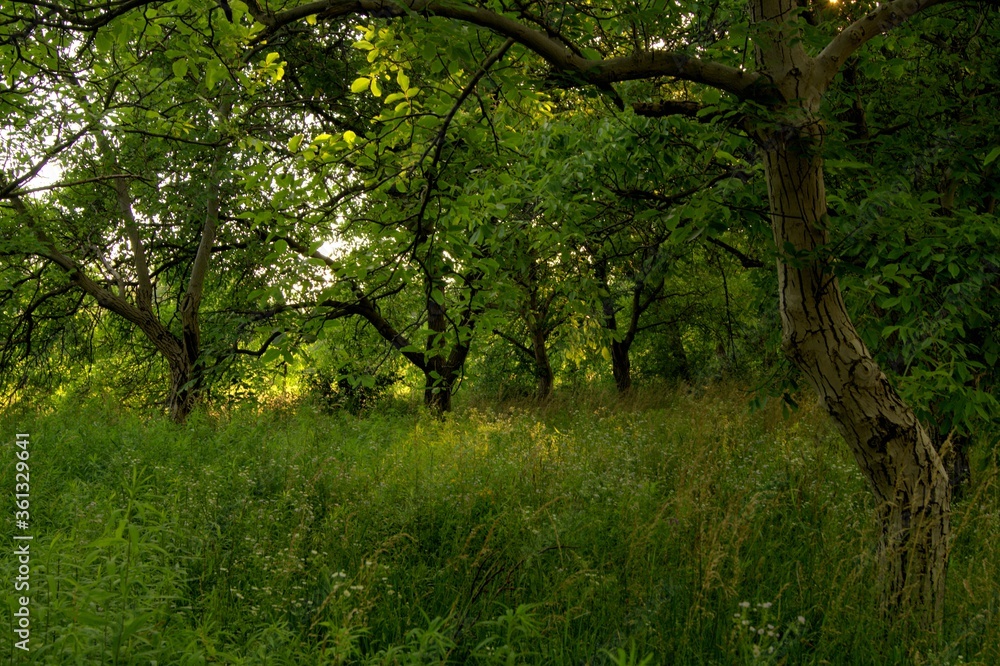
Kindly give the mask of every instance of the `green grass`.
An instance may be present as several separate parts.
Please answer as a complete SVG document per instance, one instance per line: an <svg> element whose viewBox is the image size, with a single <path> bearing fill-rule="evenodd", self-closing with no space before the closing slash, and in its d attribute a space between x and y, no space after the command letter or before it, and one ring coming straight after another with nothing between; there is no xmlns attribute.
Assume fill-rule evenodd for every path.
<svg viewBox="0 0 1000 666"><path fill-rule="evenodd" d="M13 603L0 607L7 637L0 646L0 663L105 664L752 664L1000 664L1000 512L996 463L980 450L974 485L956 509L946 628L937 639L886 626L876 610L874 552L877 536L870 495L842 442L822 414L806 408L785 421L773 410L750 414L739 390L716 388L701 393L659 392L621 407L609 396L568 396L545 407L466 408L442 422L403 409L367 418L319 415L305 406L194 415L185 427L131 413L120 417L98 403L45 413L4 416L3 496L13 493L13 432L31 433L32 557L31 653L13 650ZM2 549L5 572L17 568L11 547Z"/></svg>

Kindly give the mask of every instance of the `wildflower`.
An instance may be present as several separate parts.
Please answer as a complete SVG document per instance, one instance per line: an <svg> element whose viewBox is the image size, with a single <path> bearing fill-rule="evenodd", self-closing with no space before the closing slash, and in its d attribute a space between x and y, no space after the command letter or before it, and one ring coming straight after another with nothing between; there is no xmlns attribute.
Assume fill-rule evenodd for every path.
<svg viewBox="0 0 1000 666"><path fill-rule="evenodd" d="M743 608L749 608L751 604L750 603L749 601L744 601L739 603L739 606Z"/></svg>
<svg viewBox="0 0 1000 666"><path fill-rule="evenodd" d="M799 623L800 624L804 625L806 621L805 617L800 615L797 619Z"/></svg>

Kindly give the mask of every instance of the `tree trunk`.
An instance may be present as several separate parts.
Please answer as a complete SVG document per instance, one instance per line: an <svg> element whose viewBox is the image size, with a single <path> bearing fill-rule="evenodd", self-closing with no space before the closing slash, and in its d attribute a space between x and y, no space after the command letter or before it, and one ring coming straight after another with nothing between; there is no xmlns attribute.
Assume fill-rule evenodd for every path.
<svg viewBox="0 0 1000 666"><path fill-rule="evenodd" d="M445 354L447 329L448 323L443 298L446 282L435 273L426 278L426 301L428 313L428 326L430 333L427 342L427 354L424 361L425 387L425 405L433 412L440 414L451 411L451 394L453 385L456 379L456 369L449 364Z"/></svg>
<svg viewBox="0 0 1000 666"><path fill-rule="evenodd" d="M666 325L661 334L671 349L670 355L673 365L671 375L671 379L679 379L685 381L691 381L691 371L690 367L679 328L675 321Z"/></svg>
<svg viewBox="0 0 1000 666"><path fill-rule="evenodd" d="M536 370L536 397L541 400L545 400L551 396L554 383L554 374L547 351L547 344L548 332L543 329L532 331L532 345Z"/></svg>
<svg viewBox="0 0 1000 666"><path fill-rule="evenodd" d="M626 332L626 336L620 340L615 339L618 335L618 328L617 315L614 298L611 294L607 273L607 258L601 257L595 264L595 274L603 291L601 299L603 325L611 334L611 350L612 370L618 392L622 395L629 393L632 387L631 368L629 353L634 331Z"/></svg>
<svg viewBox="0 0 1000 666"><path fill-rule="evenodd" d="M784 255L778 262L780 301L784 350L818 392L822 406L829 412L850 447L875 496L882 530L879 552L879 571L886 609L893 613L914 611L923 626L934 627L942 621L948 548L950 494L947 474L925 428L891 386L865 346L849 318L839 287L827 261L820 254L828 240L824 223L827 212L820 148L821 127L805 113L806 122L758 132L756 137L762 147L775 245Z"/></svg>
<svg viewBox="0 0 1000 666"><path fill-rule="evenodd" d="M631 366L629 353L630 349L630 341L612 341L611 348L611 355L613 374L618 392L624 394L629 393L632 387Z"/></svg>
<svg viewBox="0 0 1000 666"><path fill-rule="evenodd" d="M184 358L178 359L168 359L171 377L170 392L168 400L168 409L170 417L175 423L183 423L194 408L197 396L197 390L192 384L194 372L193 365Z"/></svg>
<svg viewBox="0 0 1000 666"><path fill-rule="evenodd" d="M792 21L798 10L797 0L754 0L750 3L753 22L757 25L756 58L760 71L766 75L776 96L768 118L748 127L762 154L769 197L771 222L778 258L779 291L784 350L820 395L820 402L834 420L874 493L881 530L878 570L885 609L895 621L912 618L928 629L936 630L942 621L950 526L950 492L947 473L926 429L890 384L853 327L828 259L827 211L821 151L824 128L818 113L825 91L850 53L872 36L901 21L924 5L888 3L839 35L814 59L805 52L800 24Z"/></svg>
<svg viewBox="0 0 1000 666"><path fill-rule="evenodd" d="M455 378L453 372L443 369L436 371L441 376L436 378L429 372L425 372L425 382L424 403L426 407L436 414L440 415L452 411L452 390Z"/></svg>

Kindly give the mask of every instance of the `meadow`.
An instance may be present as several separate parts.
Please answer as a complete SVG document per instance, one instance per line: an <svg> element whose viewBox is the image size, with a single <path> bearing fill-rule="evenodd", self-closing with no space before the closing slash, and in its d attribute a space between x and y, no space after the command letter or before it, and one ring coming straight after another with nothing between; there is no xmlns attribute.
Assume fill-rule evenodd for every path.
<svg viewBox="0 0 1000 666"><path fill-rule="evenodd" d="M386 403L367 415L325 414L305 403L194 413L184 426L136 412L121 414L100 401L4 415L3 496L11 498L14 485L13 433L30 432L32 497L31 650L13 649L13 585L7 577L0 663L91 664L993 664L1000 663L1000 503L996 451L982 446L973 453L973 482L956 504L946 623L940 636L927 636L879 614L874 568L877 533L871 495L833 424L809 400L787 417L773 404L753 413L738 386L642 392L626 404L600 392L558 395L544 407L467 401L441 421L406 403ZM18 568L12 547L1 549L4 571ZM5 522L6 543L12 544L13 523Z"/></svg>

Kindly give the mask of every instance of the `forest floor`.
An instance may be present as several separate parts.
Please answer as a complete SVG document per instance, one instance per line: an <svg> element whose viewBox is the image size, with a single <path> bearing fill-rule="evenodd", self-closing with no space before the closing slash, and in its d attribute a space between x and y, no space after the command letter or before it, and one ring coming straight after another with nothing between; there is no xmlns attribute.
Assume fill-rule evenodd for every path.
<svg viewBox="0 0 1000 666"><path fill-rule="evenodd" d="M1000 504L996 450L974 450L973 482L955 508L946 626L938 637L919 635L900 622L888 624L877 610L874 503L846 447L824 415L808 404L787 418L773 405L751 413L746 393L733 386L649 392L623 405L604 393L565 395L544 407L469 405L440 421L409 407L384 406L364 419L295 405L195 414L183 427L142 413L120 415L100 402L0 417L4 433L3 496L15 501L15 432L30 434L30 527L22 530L7 520L1 567L9 574L0 625L9 627L0 648L0 663L103 664L1000 664ZM15 592L16 534L30 534L29 592ZM30 650L15 650L18 596L30 594Z"/></svg>

